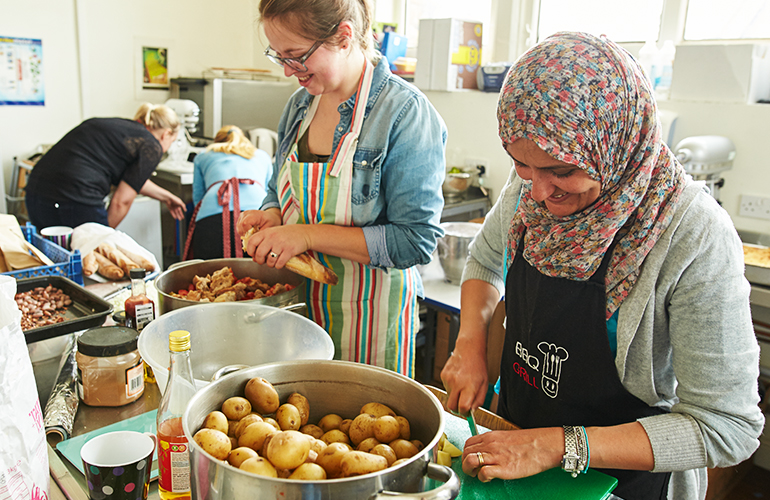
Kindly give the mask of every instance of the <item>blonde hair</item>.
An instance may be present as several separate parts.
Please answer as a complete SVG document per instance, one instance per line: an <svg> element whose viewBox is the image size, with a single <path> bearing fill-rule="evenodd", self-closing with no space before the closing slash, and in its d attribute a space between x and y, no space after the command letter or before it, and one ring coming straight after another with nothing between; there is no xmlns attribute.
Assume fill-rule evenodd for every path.
<svg viewBox="0 0 770 500"><path fill-rule="evenodd" d="M366 58L373 62L377 59L372 31L373 10L370 0L261 0L259 6L260 22L276 19L288 26L294 27L295 31L305 38L337 46L342 44L343 38L337 35L337 26L346 20L353 26L352 42L362 50Z"/></svg>
<svg viewBox="0 0 770 500"><path fill-rule="evenodd" d="M168 129L175 133L177 133L181 127L181 123L176 113L170 107L163 105L157 105L150 103L143 103L135 115L134 120L146 126L149 130Z"/></svg>
<svg viewBox="0 0 770 500"><path fill-rule="evenodd" d="M254 155L256 151L255 147L245 136L243 132L239 127L233 125L229 125L221 128L217 133L212 144L207 147L207 151L212 151L231 154L236 154L250 160Z"/></svg>

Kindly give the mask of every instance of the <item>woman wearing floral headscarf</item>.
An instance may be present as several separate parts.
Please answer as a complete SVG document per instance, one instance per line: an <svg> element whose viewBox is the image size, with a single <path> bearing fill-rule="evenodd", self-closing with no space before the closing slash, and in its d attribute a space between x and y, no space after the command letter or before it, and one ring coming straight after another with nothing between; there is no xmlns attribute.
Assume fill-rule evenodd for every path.
<svg viewBox="0 0 770 500"><path fill-rule="evenodd" d="M463 278L460 330L454 352L441 374L449 395L448 406L463 413L482 404L487 390L486 327L502 292L506 298L507 326L501 366L499 414L523 429L484 433L465 442L462 468L483 480L526 477L559 465L574 476L592 466L619 479L613 494L623 499L704 498L707 484L706 467L726 467L747 459L757 447L764 419L757 405L758 347L751 325L748 282L744 279L741 243L728 215L709 194L704 185L689 178L661 138L655 103L642 70L628 53L610 41L579 33L558 33L524 54L509 72L498 103L499 135L514 164L510 179L473 243Z"/></svg>

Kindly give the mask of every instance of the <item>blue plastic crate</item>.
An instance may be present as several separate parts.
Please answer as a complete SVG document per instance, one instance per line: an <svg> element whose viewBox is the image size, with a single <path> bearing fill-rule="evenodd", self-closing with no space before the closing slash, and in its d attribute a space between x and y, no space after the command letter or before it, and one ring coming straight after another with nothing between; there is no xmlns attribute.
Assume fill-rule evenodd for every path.
<svg viewBox="0 0 770 500"><path fill-rule="evenodd" d="M69 251L58 245L46 239L38 234L34 225L27 223L26 226L22 226L21 228L26 240L32 244L40 250L56 264L53 265L36 267L2 273L3 274L12 276L17 279L45 276L63 276L72 280L81 285L84 285L82 273L82 262L81 255L79 250Z"/></svg>

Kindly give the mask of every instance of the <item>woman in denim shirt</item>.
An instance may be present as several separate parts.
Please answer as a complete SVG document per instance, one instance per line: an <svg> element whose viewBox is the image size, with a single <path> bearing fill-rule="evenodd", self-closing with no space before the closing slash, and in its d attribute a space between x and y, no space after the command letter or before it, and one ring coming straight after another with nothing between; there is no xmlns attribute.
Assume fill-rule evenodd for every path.
<svg viewBox="0 0 770 500"><path fill-rule="evenodd" d="M333 336L336 358L382 366L412 377L414 361L414 337L419 323L417 301L423 287L415 265L428 263L442 233L439 224L443 203L441 190L445 169L444 148L447 134L444 122L425 96L411 85L392 75L386 59L373 51L371 33L371 8L365 0L347 0L312 4L303 0L261 0L260 16L270 45L264 54L284 68L285 76L296 76L302 88L290 99L278 126L279 144L274 171L262 210L243 213L238 228L241 235L253 226L261 230L250 238L246 249L256 262L281 269L289 258L307 251L337 273L341 282L333 287L309 281L307 291L308 314Z"/></svg>

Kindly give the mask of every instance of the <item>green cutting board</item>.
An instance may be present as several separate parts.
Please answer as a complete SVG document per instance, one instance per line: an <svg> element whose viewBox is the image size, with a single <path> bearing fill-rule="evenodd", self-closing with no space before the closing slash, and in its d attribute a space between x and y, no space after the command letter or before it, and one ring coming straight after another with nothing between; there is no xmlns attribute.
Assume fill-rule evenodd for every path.
<svg viewBox="0 0 770 500"><path fill-rule="evenodd" d="M84 473L83 463L80 454L80 450L87 441L97 436L108 432L117 431L131 431L156 433L156 425L157 409L152 411L130 418L60 442L56 446L57 450L68 460L82 473ZM155 480L158 476L157 451L153 452L153 463L151 473L151 480Z"/></svg>
<svg viewBox="0 0 770 500"><path fill-rule="evenodd" d="M581 474L575 478L558 468L551 469L531 477L513 480L494 479L486 484L474 477L467 475L462 471L461 457L453 459L452 468L460 478L461 490L458 499L465 500L488 499L537 500L601 500L608 496L618 483L616 479L603 473L591 469L585 474ZM445 433L450 442L462 450L466 440L471 436L467 420L445 413ZM480 427L478 432L486 432L489 430ZM438 483L434 483L430 488L435 488Z"/></svg>

